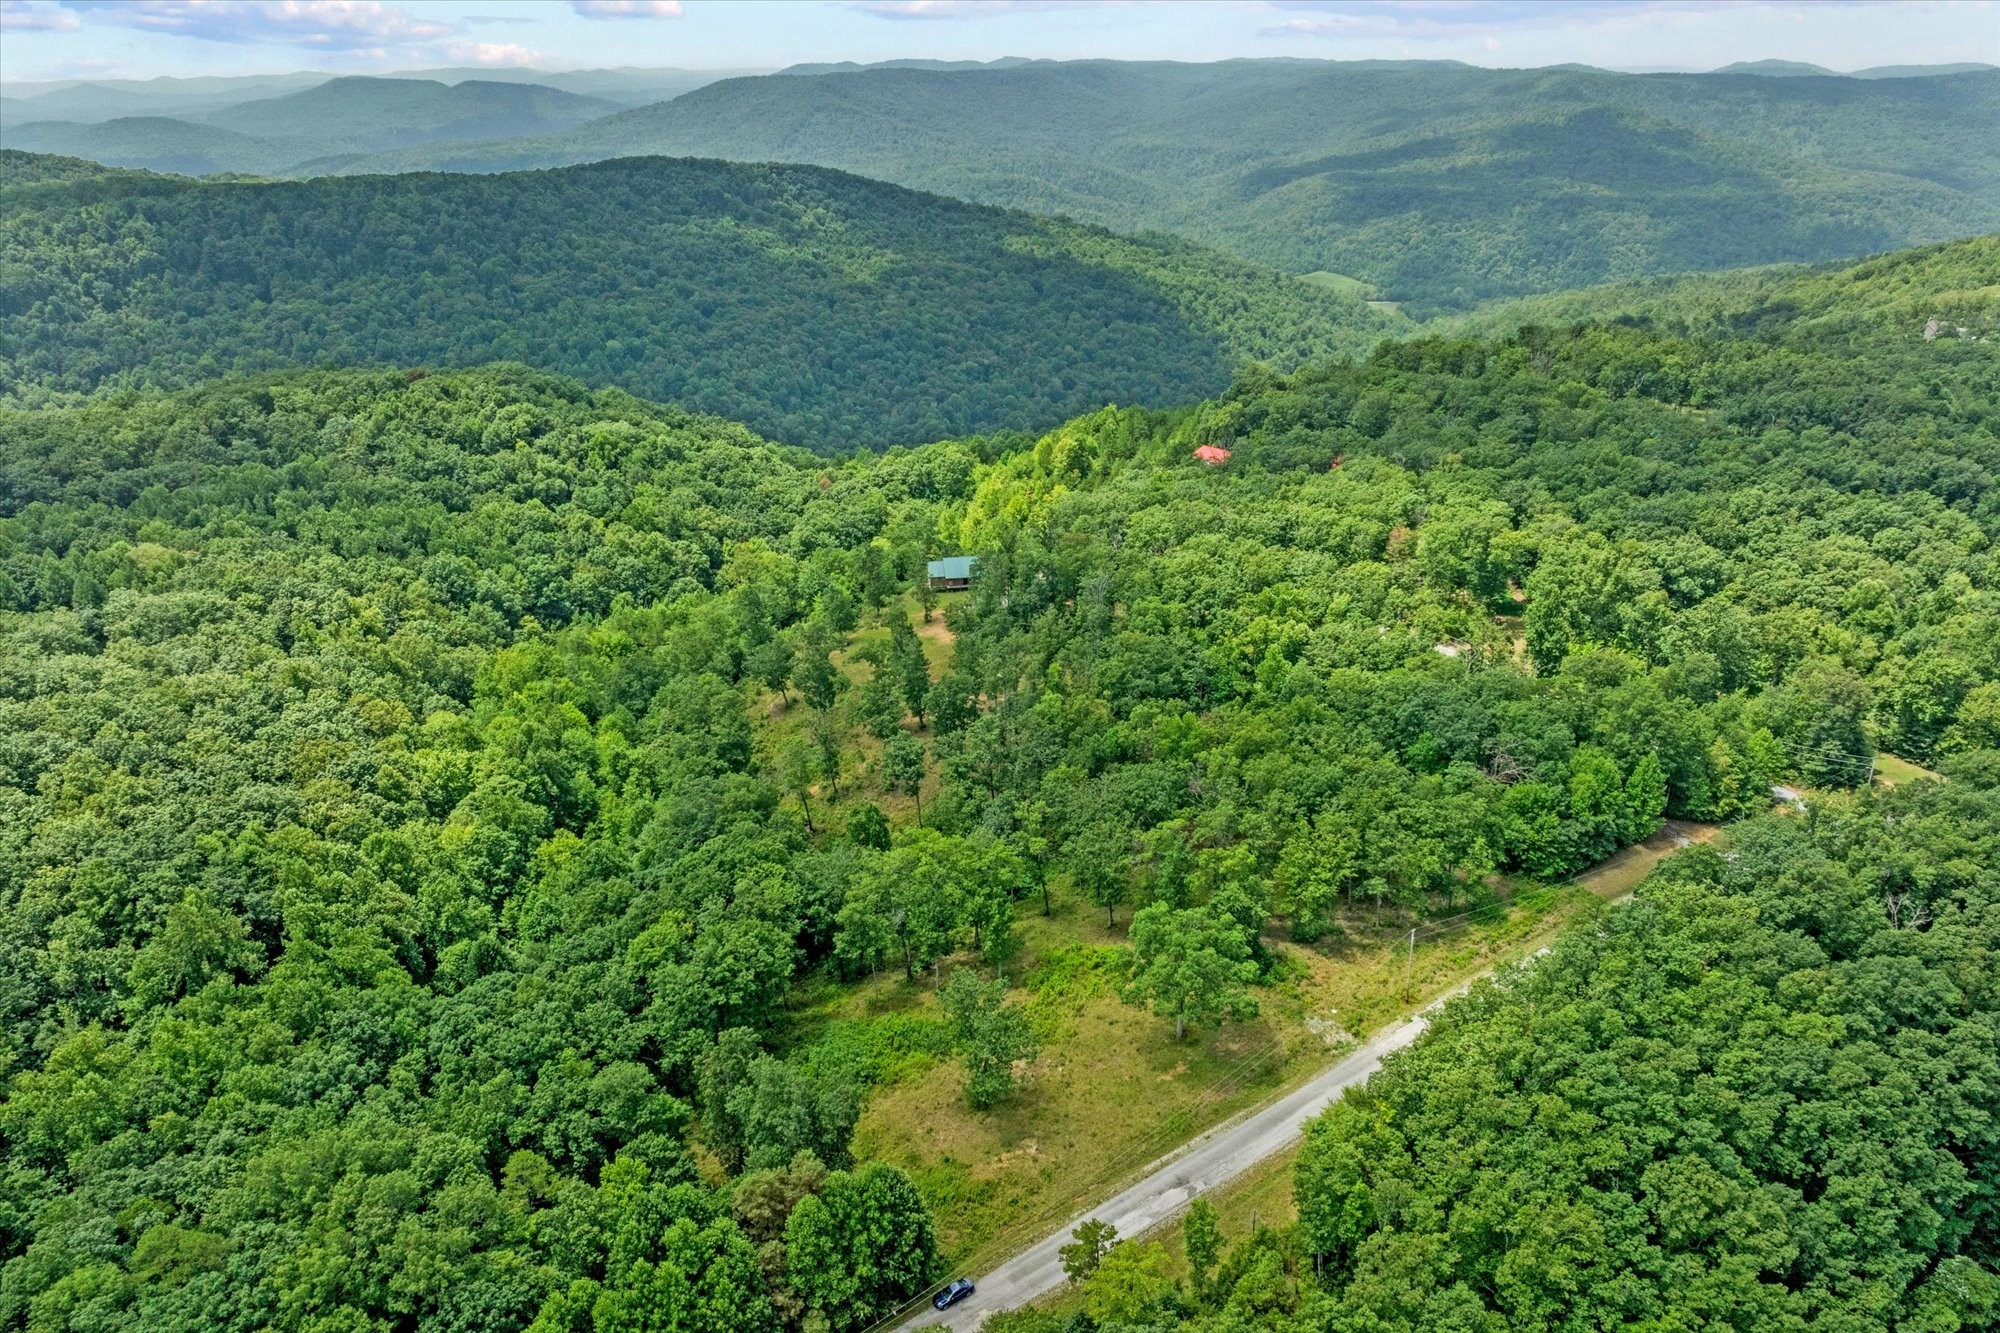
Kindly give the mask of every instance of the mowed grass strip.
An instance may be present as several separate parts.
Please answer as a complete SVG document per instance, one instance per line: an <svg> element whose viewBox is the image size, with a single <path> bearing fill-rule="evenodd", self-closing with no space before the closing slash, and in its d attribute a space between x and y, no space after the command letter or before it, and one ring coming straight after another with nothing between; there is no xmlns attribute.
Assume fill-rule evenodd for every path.
<svg viewBox="0 0 2000 1333"><path fill-rule="evenodd" d="M1935 772L1886 752L1878 752L1875 756L1874 779L1877 784L1887 787L1893 787L1909 782L1926 779L1935 780L1940 776Z"/></svg>

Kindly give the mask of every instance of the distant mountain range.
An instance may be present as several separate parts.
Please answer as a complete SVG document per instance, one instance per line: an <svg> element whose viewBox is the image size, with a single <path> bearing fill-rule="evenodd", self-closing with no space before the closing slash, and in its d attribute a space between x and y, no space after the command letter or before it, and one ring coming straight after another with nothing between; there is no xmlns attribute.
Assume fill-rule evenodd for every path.
<svg viewBox="0 0 2000 1333"><path fill-rule="evenodd" d="M1711 72L1718 74L1748 74L1772 77L1840 77L1866 79L1921 77L1989 71L1994 71L2000 67L1980 62L1964 62L1948 64L1879 66L1845 72L1837 71L1814 64L1773 59L1729 64Z"/></svg>
<svg viewBox="0 0 2000 1333"><path fill-rule="evenodd" d="M3 139L9 149L90 159L105 165L196 176L224 173L268 174L277 172L305 146L273 141L212 126L166 116L132 116L87 125L71 122L35 122L7 127Z"/></svg>
<svg viewBox="0 0 2000 1333"><path fill-rule="evenodd" d="M1636 76L1589 70L1489 70L1449 63L1265 60L1194 63L1034 62L969 70L875 69L813 77L735 79L543 138L443 145L359 158L337 169L356 172L522 168L649 153L817 163L962 198L1081 218L1128 232L1167 230L1283 270L1353 275L1422 310L1461 309L1482 300L1667 272L1839 257L2000 229L2000 70L1908 78L1777 78L1728 74Z"/></svg>
<svg viewBox="0 0 2000 1333"><path fill-rule="evenodd" d="M64 121L91 124L124 117L157 115L194 116L246 102L297 92L328 81L333 75L318 73L231 78L83 81L53 84L0 83L0 125L39 121Z"/></svg>
<svg viewBox="0 0 2000 1333"><path fill-rule="evenodd" d="M1037 62L1023 57L1005 57L991 61L918 59L910 58L863 63L848 61L836 62L800 63L775 71L781 75L806 76L888 69L917 69L933 71L964 71L1012 68Z"/></svg>
<svg viewBox="0 0 2000 1333"><path fill-rule="evenodd" d="M531 83L467 80L451 84L439 81L348 77L280 97L249 102L206 115L205 123L248 134L305 140L315 137L352 140L405 139L417 142L501 133L533 134L571 126L617 112L618 103Z"/></svg>
<svg viewBox="0 0 2000 1333"><path fill-rule="evenodd" d="M344 78L273 91L273 82L201 80L47 88L6 108L5 145L160 171L304 176L432 171L485 172L654 155L821 165L963 199L1082 219L1129 233L1168 232L1276 269L1356 283L1422 317L1500 299L1674 272L1836 259L2000 228L2000 70L1984 66L1884 67L1843 75L1795 62L1759 61L1705 74L1621 74L1581 66L1501 71L1439 61L1240 60L1205 63L1010 60L798 65L773 76L703 81L691 71L606 70L492 77ZM23 107L116 109L109 119L20 120ZM167 98L203 100L204 110L132 115ZM672 87L680 94L621 111L621 104Z"/></svg>
<svg viewBox="0 0 2000 1333"><path fill-rule="evenodd" d="M620 104L530 83L470 80L453 83L412 79L343 77L304 89L187 116L122 117L99 122L39 121L10 125L4 133L7 147L88 158L111 164L198 175L221 172L274 174L316 163L332 164L358 155L431 144L549 134L618 112Z"/></svg>
<svg viewBox="0 0 2000 1333"><path fill-rule="evenodd" d="M97 121L130 114L179 114L214 109L310 88L343 77L326 71L303 71L274 75L173 77L0 83L0 99L10 111L33 112L25 118ZM469 80L534 84L632 106L665 100L717 80L772 72L764 69L698 69L625 67L565 71L475 66L405 70L381 74L381 78L422 80L454 84Z"/></svg>

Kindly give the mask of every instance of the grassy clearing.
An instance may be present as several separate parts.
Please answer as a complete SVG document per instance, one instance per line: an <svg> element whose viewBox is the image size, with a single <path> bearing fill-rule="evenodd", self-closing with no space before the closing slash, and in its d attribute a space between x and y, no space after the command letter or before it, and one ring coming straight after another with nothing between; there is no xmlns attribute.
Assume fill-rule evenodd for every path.
<svg viewBox="0 0 2000 1333"><path fill-rule="evenodd" d="M1315 271L1300 275L1298 280L1311 287L1356 299L1371 300L1380 298L1382 292L1374 284L1346 275L1329 271Z"/></svg>
<svg viewBox="0 0 2000 1333"><path fill-rule="evenodd" d="M1282 946L1296 973L1278 993L1296 1022L1319 1035L1331 1049L1345 1048L1347 1034L1360 1039L1500 961L1532 951L1578 915L1625 896L1665 858L1685 846L1715 838L1719 827L1675 821L1646 841L1627 848L1568 883L1537 892L1533 885L1505 886L1516 901L1503 912L1428 936L1422 928L1412 949L1403 925L1377 928L1364 908L1355 910L1344 920L1342 939L1312 947Z"/></svg>
<svg viewBox="0 0 2000 1333"><path fill-rule="evenodd" d="M1937 772L1884 751L1876 751L1871 786L1881 789L1892 789L1904 784L1921 780L1943 781ZM1814 785L1796 777L1786 779L1785 784L1807 801L1814 803L1847 794L1850 789L1843 787Z"/></svg>
<svg viewBox="0 0 2000 1333"><path fill-rule="evenodd" d="M937 595L937 605L929 622L923 619L921 608L912 597L906 597L902 604L924 649L934 678L940 677L949 670L955 637L945 622L946 609L969 595L965 593L942 593Z"/></svg>
<svg viewBox="0 0 2000 1333"><path fill-rule="evenodd" d="M1551 894L1532 894L1534 900L1550 899L1537 909L1515 908L1504 921L1488 923L1420 942L1412 956L1406 940L1338 950L1279 944L1295 974L1264 994L1264 1019L1287 1031L1303 1028L1328 1046L1317 1060L1302 1062L1307 1073L1322 1067L1346 1044L1343 1014L1357 1036L1393 1020L1503 958L1522 956L1553 936L1560 927L1625 896L1667 857L1687 846L1716 840L1723 832L1718 826L1674 821L1645 842L1626 849ZM1225 1237L1233 1242L1260 1224L1282 1226L1295 1219L1291 1172L1299 1150L1293 1146L1210 1195ZM1176 1279L1188 1276L1179 1217L1144 1237L1164 1244ZM1044 1302L1053 1309L1081 1308L1081 1292L1065 1288ZM1406 975L1416 1002L1401 998ZM1052 1219L1036 1230L1038 1235L1064 1219Z"/></svg>
<svg viewBox="0 0 2000 1333"><path fill-rule="evenodd" d="M1627 895L1668 856L1690 845L1713 842L1723 837L1724 830L1720 825L1673 819L1647 840L1624 849L1605 861L1576 877L1575 884L1608 901L1615 901Z"/></svg>
<svg viewBox="0 0 2000 1333"><path fill-rule="evenodd" d="M1877 752L1875 759L1874 780L1879 785L1892 788L1901 784L1922 779L1938 779L1937 773L1885 752Z"/></svg>
<svg viewBox="0 0 2000 1333"><path fill-rule="evenodd" d="M937 1216L942 1249L955 1267L977 1268L1038 1237L1105 1196L1190 1137L1314 1075L1367 1035L1499 961L1533 952L1563 925L1621 896L1678 847L1714 836L1710 827L1678 825L1572 882L1499 915L1410 944L1395 928L1371 929L1364 908L1335 940L1308 946L1272 937L1265 941L1277 960L1270 984L1258 988L1259 1018L1174 1042L1170 1024L1117 999L1115 969L1091 968L1124 939L1125 919L1108 929L1096 908L1060 893L1049 919L1024 904L1014 994L1036 1017L1044 1045L1011 1101L977 1114L963 1103L963 1074L952 1062L925 1065L919 1074L877 1086L856 1129L856 1154L897 1164L911 1173ZM1277 1218L1290 1186L1259 1171L1241 1185L1262 1217ZM931 980L892 984L933 1006Z"/></svg>
<svg viewBox="0 0 2000 1333"><path fill-rule="evenodd" d="M905 793L888 791L879 769L882 743L859 724L853 712L860 688L872 678L875 668L863 657L872 649L886 647L888 617L901 615L914 627L935 680L949 671L954 638L944 622L944 608L965 594L942 595L928 624L914 596L906 594L868 615L830 659L848 686L830 711L841 726L843 761L837 788L823 779L812 787L812 820L815 828L844 829L848 815L865 802L879 806L893 827L915 825L918 802ZM749 711L759 749L772 757L790 740L811 740L815 714L792 689L785 694L758 689L749 700ZM936 794L941 779L934 762L922 787L921 798L927 804ZM914 717L905 716L904 729L927 738L928 733L918 728ZM784 794L786 808L797 808L794 794Z"/></svg>
<svg viewBox="0 0 2000 1333"><path fill-rule="evenodd" d="M1533 907L1513 910L1493 922L1479 922L1410 944L1405 932L1373 932L1307 948L1286 944L1284 955L1295 972L1277 1000L1299 1023L1315 1029L1329 1057L1455 986L1466 977L1522 952L1596 901L1587 891L1572 887Z"/></svg>
<svg viewBox="0 0 2000 1333"><path fill-rule="evenodd" d="M1086 903L1062 900L1055 918L1028 917L1017 998L1028 1004L1043 1038L1042 1054L1022 1071L1022 1086L1012 1098L984 1114L965 1107L962 1072L954 1065L876 1089L854 1139L857 1155L898 1163L910 1172L938 1217L943 1249L957 1261L995 1255L1044 1232L1204 1127L1265 1099L1303 1067L1319 1038L1294 1024L1289 1005L1274 1005L1265 1016L1176 1044L1170 1024L1117 999L1118 966L1101 967L1103 945L1121 940Z"/></svg>

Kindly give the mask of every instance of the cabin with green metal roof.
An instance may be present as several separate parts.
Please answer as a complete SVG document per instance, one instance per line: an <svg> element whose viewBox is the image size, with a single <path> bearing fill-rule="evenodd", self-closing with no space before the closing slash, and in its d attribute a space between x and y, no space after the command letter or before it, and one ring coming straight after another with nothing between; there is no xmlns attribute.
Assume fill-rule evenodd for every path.
<svg viewBox="0 0 2000 1333"><path fill-rule="evenodd" d="M927 567L930 588L934 591L964 591L970 588L976 562L976 557L962 555L945 557L929 561Z"/></svg>

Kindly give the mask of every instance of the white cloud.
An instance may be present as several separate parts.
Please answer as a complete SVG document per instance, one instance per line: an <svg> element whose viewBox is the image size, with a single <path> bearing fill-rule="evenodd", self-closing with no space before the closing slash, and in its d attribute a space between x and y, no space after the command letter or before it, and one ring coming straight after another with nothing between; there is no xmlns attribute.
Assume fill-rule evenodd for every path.
<svg viewBox="0 0 2000 1333"><path fill-rule="evenodd" d="M678 18L683 16L682 0L571 0L571 9L580 17L596 20L612 20Z"/></svg>
<svg viewBox="0 0 2000 1333"><path fill-rule="evenodd" d="M540 53L524 45L465 40L465 25L425 18L379 0L63 0L64 10L73 22L81 15L94 24L102 22L169 36L236 45L273 45L300 48L352 63L382 63L402 60L441 61L499 67L532 64L541 60Z"/></svg>
<svg viewBox="0 0 2000 1333"><path fill-rule="evenodd" d="M78 16L51 3L36 3L32 0L0 0L0 29L58 31L74 30L81 25Z"/></svg>
<svg viewBox="0 0 2000 1333"><path fill-rule="evenodd" d="M439 54L451 63L495 67L518 67L540 64L544 58L540 52L517 43L496 43L461 41L447 41L437 48Z"/></svg>
<svg viewBox="0 0 2000 1333"><path fill-rule="evenodd" d="M420 18L396 6L369 0L64 0L69 9L117 24L156 32L232 44L282 44L329 51L370 51L440 40L458 31L454 25Z"/></svg>
<svg viewBox="0 0 2000 1333"><path fill-rule="evenodd" d="M1089 8L1122 0L855 0L848 8L879 18L895 20L966 20L986 18L1012 13Z"/></svg>
<svg viewBox="0 0 2000 1333"><path fill-rule="evenodd" d="M1382 38L1442 42L1535 30L1580 30L1630 25L1664 17L1683 19L1740 15L1754 11L1779 12L1795 8L1763 0L1741 0L1727 5L1708 0L1265 0L1267 9L1313 16L1287 18L1259 28L1260 37ZM1878 0L1815 0L1830 7L1872 7Z"/></svg>

